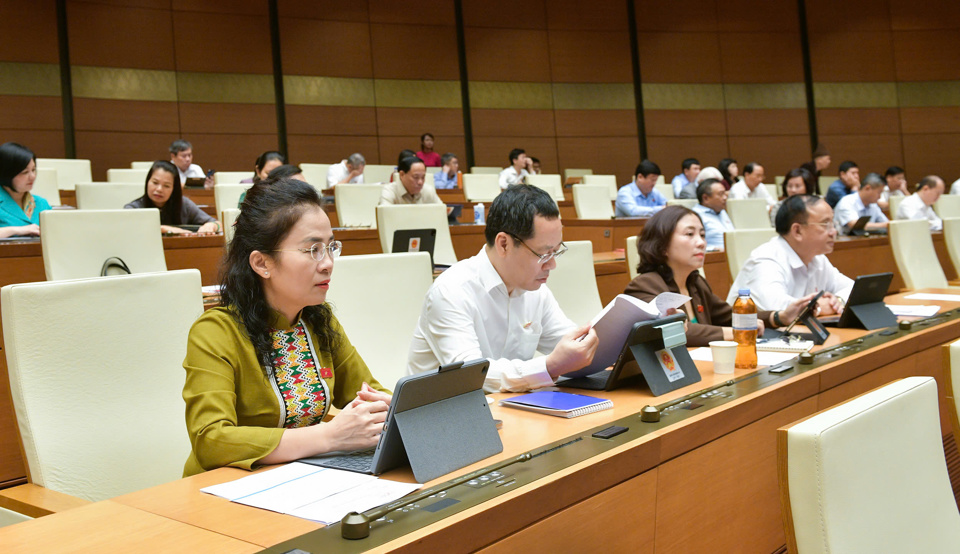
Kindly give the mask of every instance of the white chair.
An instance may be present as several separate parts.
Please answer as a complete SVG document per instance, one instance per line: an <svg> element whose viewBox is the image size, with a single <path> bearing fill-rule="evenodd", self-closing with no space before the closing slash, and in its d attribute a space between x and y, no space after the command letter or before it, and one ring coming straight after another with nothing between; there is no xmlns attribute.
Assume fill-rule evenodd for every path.
<svg viewBox="0 0 960 554"><path fill-rule="evenodd" d="M29 521L34 518L9 510L5 508L0 508L0 527L3 527L26 521Z"/></svg>
<svg viewBox="0 0 960 554"><path fill-rule="evenodd" d="M46 277L49 281L99 276L105 261L112 257L120 257L133 273L167 271L160 228L159 209L149 209L111 210L48 210L40 213L41 237L41 247Z"/></svg>
<svg viewBox="0 0 960 554"><path fill-rule="evenodd" d="M45 158L37 158L36 163L38 169L48 168L57 170L58 185L60 190L74 190L76 183L84 183L93 181L90 160L84 159L67 159Z"/></svg>
<svg viewBox="0 0 960 554"><path fill-rule="evenodd" d="M44 199L53 206L58 206L62 204L60 196L57 173L56 169L45 168L41 169L37 168L37 175L32 188L31 193Z"/></svg>
<svg viewBox="0 0 960 554"><path fill-rule="evenodd" d="M777 185L773 184L763 184L771 198L777 200L780 195L780 191Z"/></svg>
<svg viewBox="0 0 960 554"><path fill-rule="evenodd" d="M215 185L224 184L238 184L242 181L253 177L253 170L248 171L218 171L213 175Z"/></svg>
<svg viewBox="0 0 960 554"><path fill-rule="evenodd" d="M772 228L770 221L766 200L759 198L753 198L749 199L733 199L727 200L726 210L736 230L751 229L767 229Z"/></svg>
<svg viewBox="0 0 960 554"><path fill-rule="evenodd" d="M184 380L182 367L189 328L202 311L200 272L192 270L67 281L14 284L0 290L4 339L11 391L30 481L39 486L94 502L179 479L191 448L186 429L182 393Z"/></svg>
<svg viewBox="0 0 960 554"><path fill-rule="evenodd" d="M593 175L593 169L582 169L568 168L564 170L564 182L565 182L572 178L581 177L581 178L587 175Z"/></svg>
<svg viewBox="0 0 960 554"><path fill-rule="evenodd" d="M421 311L424 298L433 281L433 273L429 255L425 252L412 253L358 255L342 256L335 261L334 281L327 298L351 342L356 348L376 379L387 388L393 390L398 379L406 374L407 354ZM403 294L397 294L397 284L402 284ZM388 317L370 317L375 314L388 315Z"/></svg>
<svg viewBox="0 0 960 554"><path fill-rule="evenodd" d="M781 504L789 552L955 552L960 544L960 514L952 491L943 449L936 382L932 377L910 377L892 383L777 431Z"/></svg>
<svg viewBox="0 0 960 554"><path fill-rule="evenodd" d="M426 229L433 228L437 230L433 257L435 264L453 265L457 260L453 246L446 213L446 206L442 204L419 204L415 205L381 205L376 208L377 225L383 253L392 253L393 236L395 231L406 229Z"/></svg>
<svg viewBox="0 0 960 554"><path fill-rule="evenodd" d="M907 289L936 288L948 288L948 283L935 251L927 219L921 220L911 220L889 221L889 238L897 266Z"/></svg>
<svg viewBox="0 0 960 554"><path fill-rule="evenodd" d="M98 183L77 183L76 188L76 196L77 208L81 210L116 210L123 209L125 205L144 195L144 184L132 183L100 182Z"/></svg>
<svg viewBox="0 0 960 554"><path fill-rule="evenodd" d="M392 174L396 166L390 165L366 164L364 168L363 175L364 179L364 183L369 184L384 183L388 183Z"/></svg>
<svg viewBox="0 0 960 554"><path fill-rule="evenodd" d="M155 162L149 161L135 161L131 163L131 169L149 170Z"/></svg>
<svg viewBox="0 0 960 554"><path fill-rule="evenodd" d="M890 219L897 219L897 213L900 202L905 198L905 196L890 196L888 199L888 211Z"/></svg>
<svg viewBox="0 0 960 554"><path fill-rule="evenodd" d="M631 281L638 275L637 269L640 262L640 258L637 248L638 240L638 236L634 235L626 238L625 254L629 277Z"/></svg>
<svg viewBox="0 0 960 554"><path fill-rule="evenodd" d="M840 177L836 176L820 176L818 182L819 187L821 192L824 197L827 192L830 185Z"/></svg>
<svg viewBox="0 0 960 554"><path fill-rule="evenodd" d="M306 181L319 191L323 190L327 188L327 174L331 164L302 163L299 165Z"/></svg>
<svg viewBox="0 0 960 554"><path fill-rule="evenodd" d="M960 218L947 218L943 220L943 235L951 262L956 270L960 273Z"/></svg>
<svg viewBox="0 0 960 554"><path fill-rule="evenodd" d="M934 209L938 216L942 218L955 218L960 217L960 196L956 195L942 194L934 205Z"/></svg>
<svg viewBox="0 0 960 554"><path fill-rule="evenodd" d="M498 176L490 174L475 174L471 173L463 175L463 186L465 199L469 202L492 202L501 192Z"/></svg>
<svg viewBox="0 0 960 554"><path fill-rule="evenodd" d="M222 214L224 210L239 207L239 198L254 184L216 184L214 187L214 197L216 212L218 216Z"/></svg>
<svg viewBox="0 0 960 554"><path fill-rule="evenodd" d="M698 204L697 200L693 199L667 199L667 206L674 205L678 205L686 207L692 209Z"/></svg>
<svg viewBox="0 0 960 554"><path fill-rule="evenodd" d="M562 183L559 174L541 174L539 175L528 175L526 179L528 184L542 189L548 192L555 201L559 202L564 200Z"/></svg>
<svg viewBox="0 0 960 554"><path fill-rule="evenodd" d="M364 227L377 228L376 208L379 203L383 189L383 185L375 184L353 184L348 186L337 186L334 190L336 213L340 227Z"/></svg>
<svg viewBox="0 0 960 554"><path fill-rule="evenodd" d="M236 208L230 208L222 210L222 223L224 231L225 243L229 244L233 237L235 231L234 226L236 220L240 213L240 209Z"/></svg>
<svg viewBox="0 0 960 554"><path fill-rule="evenodd" d="M487 166L472 166L470 169L470 173L475 174L491 174L498 175L504 168L499 167Z"/></svg>
<svg viewBox="0 0 960 554"><path fill-rule="evenodd" d="M126 183L145 183L149 172L149 168L144 170L138 169L119 168L107 169L107 182Z"/></svg>
<svg viewBox="0 0 960 554"><path fill-rule="evenodd" d="M565 315L578 325L586 325L603 309L596 280L593 257L592 241L572 241L565 243L569 250L562 256L556 259L557 267L550 272L547 284Z"/></svg>
<svg viewBox="0 0 960 554"><path fill-rule="evenodd" d="M724 247L731 278L735 280L740 270L748 259L752 251L757 247L773 238L778 234L772 229L739 229L732 231L724 232Z"/></svg>
<svg viewBox="0 0 960 554"><path fill-rule="evenodd" d="M578 184L573 186L573 201L578 219L609 219L614 217L614 211L609 198L609 191L608 187L601 185L588 185Z"/></svg>
<svg viewBox="0 0 960 554"><path fill-rule="evenodd" d="M582 184L589 185L602 185L608 187L611 201L616 200L617 197L618 187L617 179L615 175L585 175L583 178Z"/></svg>
<svg viewBox="0 0 960 554"><path fill-rule="evenodd" d="M655 185L655 190L659 191L666 199L670 199L674 198L673 188L672 185L660 183Z"/></svg>

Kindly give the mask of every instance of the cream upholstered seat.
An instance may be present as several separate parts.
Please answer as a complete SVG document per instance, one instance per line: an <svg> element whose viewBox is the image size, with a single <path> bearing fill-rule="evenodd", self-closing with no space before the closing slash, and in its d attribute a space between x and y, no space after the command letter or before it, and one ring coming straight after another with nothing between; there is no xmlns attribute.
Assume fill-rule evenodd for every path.
<svg viewBox="0 0 960 554"><path fill-rule="evenodd" d="M776 184L764 184L761 186L765 187L770 197L776 200L780 197L780 192Z"/></svg>
<svg viewBox="0 0 960 554"><path fill-rule="evenodd" d="M240 198L253 184L235 184L216 184L214 187L214 197L216 212L219 217L225 210L233 208L238 208ZM222 220L222 217L217 218Z"/></svg>
<svg viewBox="0 0 960 554"><path fill-rule="evenodd" d="M435 228L437 232L435 240L434 257L434 264L453 265L457 260L453 246L446 213L446 206L442 204L418 204L416 205L381 205L376 208L377 225L383 253L392 253L393 236L395 231L406 229L424 229Z"/></svg>
<svg viewBox="0 0 960 554"><path fill-rule="evenodd" d="M960 196L956 195L944 194L943 193L934 205L934 210L940 218L955 218L960 217Z"/></svg>
<svg viewBox="0 0 960 554"><path fill-rule="evenodd" d="M678 205L686 207L691 209L699 203L694 199L667 199L667 206L674 205Z"/></svg>
<svg viewBox="0 0 960 554"><path fill-rule="evenodd" d="M159 209L145 209L97 210L48 210L40 213L41 237L41 246L46 278L51 281L99 276L104 262L111 257L120 257L133 273L165 271L166 265L160 228Z"/></svg>
<svg viewBox="0 0 960 554"><path fill-rule="evenodd" d="M616 200L618 189L618 183L615 175L585 175L583 178L582 184L589 185L602 185L608 187L611 200Z"/></svg>
<svg viewBox="0 0 960 554"><path fill-rule="evenodd" d="M48 168L57 170L58 185L60 190L74 190L77 183L93 182L90 159L68 159L46 158L37 158L36 163L38 169Z"/></svg>
<svg viewBox="0 0 960 554"><path fill-rule="evenodd" d="M825 196L828 189L831 184L839 178L838 176L820 176L818 182L821 193Z"/></svg>
<svg viewBox="0 0 960 554"><path fill-rule="evenodd" d="M933 377L909 377L850 400L778 431L778 448L781 501L789 551L802 553L825 552L955 552L960 544L960 513L953 495L944 454L938 409L937 385Z"/></svg>
<svg viewBox="0 0 960 554"><path fill-rule="evenodd" d="M76 188L76 196L77 208L83 210L110 210L123 209L125 205L144 195L144 183L101 183L77 183Z"/></svg>
<svg viewBox="0 0 960 554"><path fill-rule="evenodd" d="M916 289L932 287L937 288L946 288L948 284L945 274L939 263L933 244L929 229L929 221L924 220L911 220L889 221L889 238L897 266L907 289Z"/></svg>
<svg viewBox="0 0 960 554"><path fill-rule="evenodd" d="M334 190L336 212L340 227L369 227L376 228L377 224L376 211L383 189L383 185L375 184L354 184L347 186L337 186Z"/></svg>
<svg viewBox="0 0 960 554"><path fill-rule="evenodd" d="M943 235L950 259L955 269L960 270L960 241L960 217L955 218L947 218L943 219Z"/></svg>
<svg viewBox="0 0 960 554"><path fill-rule="evenodd" d="M578 219L609 219L614 217L614 211L609 196L609 191L608 187L601 185L573 185L573 199Z"/></svg>
<svg viewBox="0 0 960 554"><path fill-rule="evenodd" d="M890 196L888 199L888 211L890 219L898 219L897 214L900 202L907 197L904 196Z"/></svg>
<svg viewBox="0 0 960 554"><path fill-rule="evenodd" d="M368 164L364 166L363 176L364 178L364 183L368 184L385 183L389 182L391 176L396 167L392 165Z"/></svg>
<svg viewBox="0 0 960 554"><path fill-rule="evenodd" d="M37 168L37 175L32 188L31 193L41 197L51 204L51 206L58 206L62 204L60 196L57 173L56 169L46 168Z"/></svg>
<svg viewBox="0 0 960 554"><path fill-rule="evenodd" d="M299 165L306 181L319 191L327 188L327 174L331 164L302 163Z"/></svg>
<svg viewBox="0 0 960 554"><path fill-rule="evenodd" d="M593 175L593 169L588 169L566 168L563 174L564 178L564 182L572 178L583 177L587 175Z"/></svg>
<svg viewBox="0 0 960 554"><path fill-rule="evenodd" d="M114 168L107 170L107 182L116 183L145 183L149 172L149 169Z"/></svg>
<svg viewBox="0 0 960 554"><path fill-rule="evenodd" d="M379 382L392 390L397 380L406 373L407 354L421 311L424 298L433 281L433 273L429 255L425 252L412 253L357 255L348 255L338 258L335 263L332 284L327 298L350 340ZM398 294L398 284L402 289L402 294Z"/></svg>
<svg viewBox="0 0 960 554"><path fill-rule="evenodd" d="M504 169L500 167L488 166L473 166L469 169L471 174L489 174L498 175Z"/></svg>
<svg viewBox="0 0 960 554"><path fill-rule="evenodd" d="M9 285L0 290L4 340L12 397L31 483L93 502L179 479L191 447L186 430L182 392L184 380L182 367L190 326L202 312L200 272L195 269L138 275Z"/></svg>
<svg viewBox="0 0 960 554"><path fill-rule="evenodd" d="M501 191L499 184L498 176L490 174L463 174L463 186L465 199L469 202L491 202Z"/></svg>
<svg viewBox="0 0 960 554"><path fill-rule="evenodd" d="M669 200L674 198L673 188L671 184L659 183L655 185L655 189L662 194L665 198Z"/></svg>
<svg viewBox="0 0 960 554"><path fill-rule="evenodd" d="M771 225L766 203L765 199L755 198L749 199L728 199L726 205L726 210L736 230L747 229L770 229Z"/></svg>
<svg viewBox="0 0 960 554"><path fill-rule="evenodd" d="M3 527L31 520L33 518L14 511L9 510L5 508L0 508L0 527Z"/></svg>
<svg viewBox="0 0 960 554"><path fill-rule="evenodd" d="M154 162L150 161L134 161L130 163L132 169L144 169L149 170L152 166Z"/></svg>
<svg viewBox="0 0 960 554"><path fill-rule="evenodd" d="M240 213L240 209L236 208L229 208L222 211L222 222L224 233L225 243L231 242L235 231L234 226L236 220Z"/></svg>
<svg viewBox="0 0 960 554"><path fill-rule="evenodd" d="M755 248L767 242L778 234L772 229L739 229L732 231L724 232L724 247L729 271L732 279L736 279L739 272Z"/></svg>
<svg viewBox="0 0 960 554"><path fill-rule="evenodd" d="M213 176L215 185L224 184L239 184L242 180L253 178L253 170L248 171L217 171Z"/></svg>
<svg viewBox="0 0 960 554"><path fill-rule="evenodd" d="M531 185L542 189L548 192L553 199L558 202L564 200L562 182L559 174L541 174L537 175L527 175L526 182Z"/></svg>
<svg viewBox="0 0 960 554"><path fill-rule="evenodd" d="M637 248L638 240L638 236L629 236L626 240L625 254L629 277L631 281L639 274L637 270L640 260L639 254Z"/></svg>
<svg viewBox="0 0 960 554"><path fill-rule="evenodd" d="M548 286L566 316L578 325L584 325L590 322L603 307L596 280L593 257L592 241L572 241L565 243L569 250L562 256L556 259L556 268L551 271L547 281Z"/></svg>

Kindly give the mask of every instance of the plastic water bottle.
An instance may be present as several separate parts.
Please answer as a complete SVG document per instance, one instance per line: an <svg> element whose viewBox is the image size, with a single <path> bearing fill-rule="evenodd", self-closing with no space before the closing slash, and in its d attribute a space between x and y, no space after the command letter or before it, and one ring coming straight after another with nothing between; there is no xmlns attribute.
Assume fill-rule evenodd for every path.
<svg viewBox="0 0 960 554"><path fill-rule="evenodd" d="M739 289L737 298L733 306L732 322L734 338L738 345L736 354L735 367L739 369L756 369L758 364L756 345L758 331L757 312L755 303L750 296L750 289Z"/></svg>
<svg viewBox="0 0 960 554"><path fill-rule="evenodd" d="M478 225L485 225L485 208L483 203L477 203L474 207L474 223Z"/></svg>

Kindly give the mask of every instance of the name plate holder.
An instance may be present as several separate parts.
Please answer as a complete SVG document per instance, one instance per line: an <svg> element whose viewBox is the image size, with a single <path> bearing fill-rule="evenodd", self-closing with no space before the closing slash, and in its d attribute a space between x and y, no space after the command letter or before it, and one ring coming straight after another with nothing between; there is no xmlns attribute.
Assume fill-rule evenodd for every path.
<svg viewBox="0 0 960 554"><path fill-rule="evenodd" d="M679 313L664 318L637 324L631 338L630 351L638 365L645 380L654 396L658 396L700 381L701 376L687 349L684 322L686 318L685 314Z"/></svg>

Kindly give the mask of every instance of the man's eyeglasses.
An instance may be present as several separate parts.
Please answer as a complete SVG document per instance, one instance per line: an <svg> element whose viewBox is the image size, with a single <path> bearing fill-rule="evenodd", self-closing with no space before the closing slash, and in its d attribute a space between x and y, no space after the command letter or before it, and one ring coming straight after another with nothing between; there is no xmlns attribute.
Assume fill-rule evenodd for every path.
<svg viewBox="0 0 960 554"><path fill-rule="evenodd" d="M807 221L806 225L810 225L821 226L824 230L828 230L835 225L834 224L833 222L811 222Z"/></svg>
<svg viewBox="0 0 960 554"><path fill-rule="evenodd" d="M540 254L524 243L524 241L511 233L507 233L525 247L539 259L539 264L543 265L552 259L562 256L568 249L568 248L562 241L557 249L546 254Z"/></svg>
<svg viewBox="0 0 960 554"><path fill-rule="evenodd" d="M276 252L283 252L285 251L309 253L314 260L318 262L322 261L329 251L330 256L334 259L338 258L342 252L342 243L335 240L326 245L322 243L314 243L309 248L278 250L273 250Z"/></svg>

